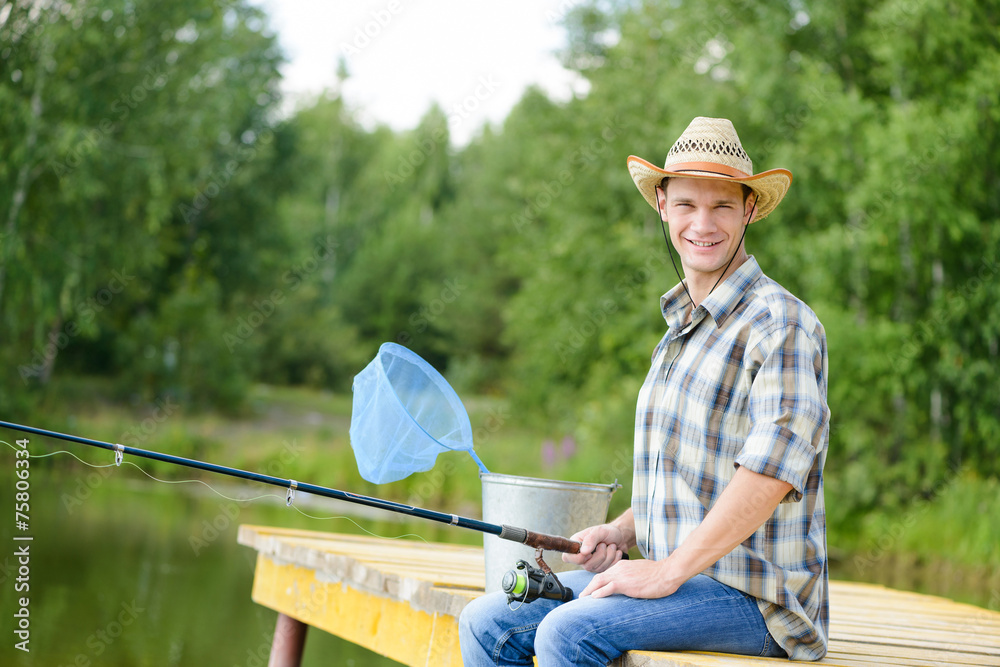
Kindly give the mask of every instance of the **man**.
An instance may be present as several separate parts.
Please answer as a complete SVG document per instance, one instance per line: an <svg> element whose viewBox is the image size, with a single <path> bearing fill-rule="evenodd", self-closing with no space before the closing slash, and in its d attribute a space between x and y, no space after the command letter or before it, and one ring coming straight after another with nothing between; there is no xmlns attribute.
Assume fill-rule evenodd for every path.
<svg viewBox="0 0 1000 667"><path fill-rule="evenodd" d="M465 665L528 664L536 654L540 665L604 665L628 650L702 650L814 660L826 654L828 623L828 581L822 475L828 445L827 356L824 327L808 307L764 274L742 244L747 226L767 216L780 203L791 182L791 173L780 168L756 175L730 121L696 117L669 151L663 170L632 155L628 160L629 173L645 199L657 210L684 269L684 279L660 299L668 330L652 355L652 365L637 399L632 508L610 523L588 528L572 537L582 543L579 554L562 557L585 568L559 576L578 595L563 605L543 598L511 609L501 593L484 596L470 604L460 618L460 637ZM635 545L644 559L622 560L622 555Z"/></svg>

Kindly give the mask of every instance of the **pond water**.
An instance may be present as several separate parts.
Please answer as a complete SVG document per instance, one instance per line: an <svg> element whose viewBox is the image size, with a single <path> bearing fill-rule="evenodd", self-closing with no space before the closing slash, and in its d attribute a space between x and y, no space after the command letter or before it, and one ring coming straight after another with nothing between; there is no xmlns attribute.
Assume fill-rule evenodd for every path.
<svg viewBox="0 0 1000 667"><path fill-rule="evenodd" d="M236 543L237 526L246 523L350 533L364 530L387 537L415 533L429 540L481 544L479 533L418 521L397 521L397 516L373 510L381 518L314 520L284 506L284 490L252 484L231 484L225 476L208 479L211 485L230 496L245 497L270 493L275 496L240 505L213 494L201 484L168 484L152 481L134 467L90 469L77 464L57 470L51 460L31 460L30 528L22 533L15 530L13 455L0 466L0 624L0 665L48 667L214 665L229 667L265 667L277 614L250 599L256 552ZM846 558L833 572L833 577L881 582L904 589L937 593L985 606L992 602L978 578L926 570L884 557L864 572L851 571L856 559ZM381 666L399 664L313 628L307 638L303 665ZM14 614L19 607L17 548L30 544L30 635L29 654L15 649ZM300 493L295 505L311 514L330 517L344 507ZM32 536L32 542L15 542L15 534Z"/></svg>
<svg viewBox="0 0 1000 667"><path fill-rule="evenodd" d="M129 465L100 471L84 468L58 472L31 461L30 525L24 533L15 530L13 465L5 461L0 474L0 507L4 520L0 532L0 628L0 665L49 667L211 665L239 667L266 666L277 613L254 603L250 598L257 551L236 544L237 525L247 523L358 533L360 528L346 519L314 520L284 506L284 490L255 484L240 486L209 480L228 496L245 497L273 492L277 497L237 504L213 494L200 484L157 484ZM308 632L303 665L381 666L399 664L318 630ZM391 537L419 531L427 539L455 541L453 532L443 536L440 528L396 522L390 514L387 521L353 519L374 533ZM14 614L23 595L30 597L30 653L15 649ZM19 565L15 551L25 545L30 549L29 591L16 592ZM300 493L295 504L313 515L330 516L329 502ZM34 538L29 542L14 541L14 532ZM481 544L481 536L474 533L460 538Z"/></svg>

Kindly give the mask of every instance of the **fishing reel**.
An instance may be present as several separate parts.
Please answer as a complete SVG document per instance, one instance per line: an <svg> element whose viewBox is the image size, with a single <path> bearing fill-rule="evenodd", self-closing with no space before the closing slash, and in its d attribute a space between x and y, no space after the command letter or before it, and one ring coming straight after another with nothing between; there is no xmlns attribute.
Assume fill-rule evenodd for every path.
<svg viewBox="0 0 1000 667"><path fill-rule="evenodd" d="M517 601L521 603L529 603L539 598L544 598L564 602L572 600L574 594L572 590L563 585L542 558L540 548L536 554L536 561L540 567L534 567L524 560L518 560L513 569L507 571L503 576L501 583L502 590L507 594L508 604Z"/></svg>

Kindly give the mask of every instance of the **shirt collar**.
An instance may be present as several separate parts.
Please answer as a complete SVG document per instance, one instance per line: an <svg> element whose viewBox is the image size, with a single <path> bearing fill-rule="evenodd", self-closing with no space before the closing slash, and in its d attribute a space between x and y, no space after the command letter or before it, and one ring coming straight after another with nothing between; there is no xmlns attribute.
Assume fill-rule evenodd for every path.
<svg viewBox="0 0 1000 667"><path fill-rule="evenodd" d="M692 323L700 321L706 313L711 315L717 326L721 326L740 302L746 292L763 274L754 256L750 255L746 261L731 275L714 289L692 314L691 302L681 282L661 297L661 308L664 318L671 329L682 330L690 312Z"/></svg>

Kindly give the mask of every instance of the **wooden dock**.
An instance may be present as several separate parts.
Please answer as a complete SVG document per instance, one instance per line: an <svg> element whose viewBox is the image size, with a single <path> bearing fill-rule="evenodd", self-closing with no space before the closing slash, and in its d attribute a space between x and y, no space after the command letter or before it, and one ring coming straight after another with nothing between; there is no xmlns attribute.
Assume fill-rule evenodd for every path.
<svg viewBox="0 0 1000 667"><path fill-rule="evenodd" d="M259 552L251 599L280 613L269 667L293 667L297 665L308 625L324 630L409 666L461 667L456 620L464 605L483 592L484 565L482 548L243 525L239 531L238 542ZM1000 613L932 596L892 590L881 586L831 581L831 641L827 658L812 664L851 667L866 665L1000 666ZM616 667L717 667L789 661L696 652L671 653L632 651L615 662Z"/></svg>

